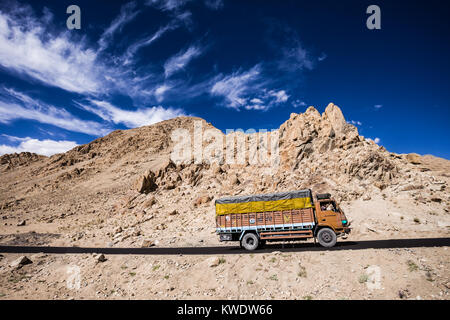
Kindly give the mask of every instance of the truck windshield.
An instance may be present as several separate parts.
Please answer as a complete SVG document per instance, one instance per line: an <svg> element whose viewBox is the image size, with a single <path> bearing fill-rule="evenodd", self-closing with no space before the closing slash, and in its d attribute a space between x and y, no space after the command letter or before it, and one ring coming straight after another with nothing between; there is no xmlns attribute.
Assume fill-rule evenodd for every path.
<svg viewBox="0 0 450 320"><path fill-rule="evenodd" d="M326 202L321 202L321 210L324 211L331 211L338 212L338 210L334 201L324 201Z"/></svg>

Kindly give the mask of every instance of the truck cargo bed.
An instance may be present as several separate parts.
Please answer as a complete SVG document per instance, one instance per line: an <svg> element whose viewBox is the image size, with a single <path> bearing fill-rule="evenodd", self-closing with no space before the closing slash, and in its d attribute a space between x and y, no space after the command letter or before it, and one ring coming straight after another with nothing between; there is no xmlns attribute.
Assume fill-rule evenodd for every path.
<svg viewBox="0 0 450 320"><path fill-rule="evenodd" d="M309 230L313 228L315 224L313 208L306 208L302 209L296 209L281 211L275 211L252 213L235 213L216 216L216 230L220 233L232 233L241 232L245 230L255 230L259 232L270 231L293 230Z"/></svg>

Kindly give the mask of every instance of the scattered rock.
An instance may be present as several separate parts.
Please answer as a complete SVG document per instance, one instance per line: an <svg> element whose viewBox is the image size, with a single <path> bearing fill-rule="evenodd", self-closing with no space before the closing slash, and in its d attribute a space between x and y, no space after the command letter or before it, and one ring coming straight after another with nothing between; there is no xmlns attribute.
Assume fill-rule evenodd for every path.
<svg viewBox="0 0 450 320"><path fill-rule="evenodd" d="M398 291L398 295L400 299L408 298L410 295L410 293L408 289L403 289L405 290L400 290Z"/></svg>
<svg viewBox="0 0 450 320"><path fill-rule="evenodd" d="M25 265L27 265L33 263L27 256L22 256L18 258L11 263L10 266L14 268L19 268Z"/></svg>
<svg viewBox="0 0 450 320"><path fill-rule="evenodd" d="M155 197L151 196L151 197L145 200L143 204L143 207L147 208L151 207L155 204L156 204L157 201L156 201Z"/></svg>
<svg viewBox="0 0 450 320"><path fill-rule="evenodd" d="M169 215L174 216L172 215L177 215L178 213L178 211L176 210L174 210L170 212Z"/></svg>
<svg viewBox="0 0 450 320"><path fill-rule="evenodd" d="M211 201L211 197L209 196L200 196L202 197L198 197L193 205L197 207L203 204L205 204Z"/></svg>
<svg viewBox="0 0 450 320"><path fill-rule="evenodd" d="M148 193L153 191L157 189L156 179L155 174L151 171L146 171L145 173L138 178L137 179L133 185L133 189L140 193Z"/></svg>
<svg viewBox="0 0 450 320"><path fill-rule="evenodd" d="M155 246L155 242L152 240L148 239L144 239L141 244L141 247L144 248L151 247Z"/></svg>
<svg viewBox="0 0 450 320"><path fill-rule="evenodd" d="M220 260L219 257L212 257L205 260L207 261L207 265L210 267L215 267L219 265L220 264Z"/></svg>
<svg viewBox="0 0 450 320"><path fill-rule="evenodd" d="M26 220L24 220L20 221L17 225L18 226L25 226L26 224Z"/></svg>
<svg viewBox="0 0 450 320"><path fill-rule="evenodd" d="M104 254L96 254L95 253L94 258L96 261L97 262L103 262L107 261L107 260Z"/></svg>

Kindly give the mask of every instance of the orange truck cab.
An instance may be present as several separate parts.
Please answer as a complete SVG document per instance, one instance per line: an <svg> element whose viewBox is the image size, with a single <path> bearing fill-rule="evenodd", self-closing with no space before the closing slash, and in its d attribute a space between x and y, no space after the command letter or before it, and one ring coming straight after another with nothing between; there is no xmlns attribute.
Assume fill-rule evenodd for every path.
<svg viewBox="0 0 450 320"><path fill-rule="evenodd" d="M317 201L315 203L315 217L316 221L315 234L319 241L332 242L333 235L323 234L319 236L319 232L323 229L330 229L334 232L336 236L342 236L351 232L350 223L347 218L344 212L333 198L332 199L330 194L316 194Z"/></svg>

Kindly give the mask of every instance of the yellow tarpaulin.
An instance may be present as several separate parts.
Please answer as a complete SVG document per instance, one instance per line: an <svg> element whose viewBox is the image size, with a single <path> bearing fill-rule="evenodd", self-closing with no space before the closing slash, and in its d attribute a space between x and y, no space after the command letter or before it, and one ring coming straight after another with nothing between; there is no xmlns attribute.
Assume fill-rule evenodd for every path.
<svg viewBox="0 0 450 320"><path fill-rule="evenodd" d="M277 200L265 201L255 201L235 203L216 203L216 215L223 215L233 213L246 213L257 212L276 211L296 209L309 208L313 207L310 197L305 197L303 198L298 198Z"/></svg>

